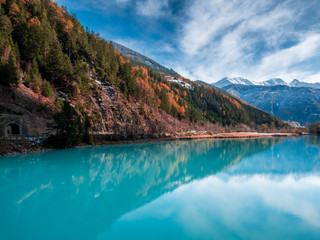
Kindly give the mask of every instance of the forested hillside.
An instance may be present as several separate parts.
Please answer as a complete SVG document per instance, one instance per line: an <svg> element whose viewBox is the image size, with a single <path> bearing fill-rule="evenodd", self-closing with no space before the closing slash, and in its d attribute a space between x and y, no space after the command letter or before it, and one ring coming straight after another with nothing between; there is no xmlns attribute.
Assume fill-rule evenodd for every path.
<svg viewBox="0 0 320 240"><path fill-rule="evenodd" d="M191 84L192 88L186 88L179 84L166 81L160 73L141 65L134 66L98 34L85 29L74 15L68 13L66 9L49 0L0 0L1 5L0 26L0 77L1 85L6 87L12 91L16 88L26 89L33 92L37 96L52 102L58 111L66 111L68 103L74 111L70 119L77 119L82 125L91 126L89 131L98 132L123 131L134 128L150 132L168 131L174 119L179 119L184 129L192 128L191 123L218 123L222 125L235 125L243 123L253 127L264 124L280 127L284 123L269 114L226 95L214 89L194 83L188 80L182 79ZM13 102L3 107L7 109L15 103Z"/></svg>

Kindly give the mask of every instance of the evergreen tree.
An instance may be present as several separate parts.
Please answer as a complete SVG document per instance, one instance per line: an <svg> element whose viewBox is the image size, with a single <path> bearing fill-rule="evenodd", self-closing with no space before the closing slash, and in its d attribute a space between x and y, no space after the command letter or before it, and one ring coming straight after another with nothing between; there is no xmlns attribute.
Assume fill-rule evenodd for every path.
<svg viewBox="0 0 320 240"><path fill-rule="evenodd" d="M68 101L64 101L62 111L58 113L54 116L54 119L55 123L53 127L57 132L57 137L54 137L48 141L52 142L51 143L59 147L71 147L75 145L79 142L81 138L81 134L83 130L83 127L81 123L81 119L79 115L75 110L70 104Z"/></svg>
<svg viewBox="0 0 320 240"><path fill-rule="evenodd" d="M52 97L53 93L52 87L50 83L48 81L44 80L42 84L42 94L46 97Z"/></svg>
<svg viewBox="0 0 320 240"><path fill-rule="evenodd" d="M159 97L161 101L160 108L167 112L168 114L170 111L170 103L168 99L167 93L166 93L165 89L162 89L160 92L160 93Z"/></svg>
<svg viewBox="0 0 320 240"><path fill-rule="evenodd" d="M17 85L19 83L19 79L16 63L12 54L10 54L7 63L5 60L1 60L0 65L0 82L4 84L13 84Z"/></svg>

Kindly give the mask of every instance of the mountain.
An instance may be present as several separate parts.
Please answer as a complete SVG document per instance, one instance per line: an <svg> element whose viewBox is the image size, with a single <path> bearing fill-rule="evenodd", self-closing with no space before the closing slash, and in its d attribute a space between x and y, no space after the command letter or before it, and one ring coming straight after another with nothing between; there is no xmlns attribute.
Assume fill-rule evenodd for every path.
<svg viewBox="0 0 320 240"><path fill-rule="evenodd" d="M285 121L295 121L305 125L306 122L313 123L320 120L320 89L305 87L274 86L257 86L235 85L231 85L224 87L225 90L254 106L264 110Z"/></svg>
<svg viewBox="0 0 320 240"><path fill-rule="evenodd" d="M279 78L276 78L261 82L250 81L250 80L243 78L239 77L233 78L230 78L226 77L214 83L212 83L212 85L220 88L223 88L227 86L236 84L237 85L243 85L250 86L254 85L263 86L269 86L284 85L288 85L286 82Z"/></svg>
<svg viewBox="0 0 320 240"><path fill-rule="evenodd" d="M194 82L202 86L212 87L213 86L209 83L205 82L201 80L195 80Z"/></svg>
<svg viewBox="0 0 320 240"><path fill-rule="evenodd" d="M296 79L295 78L292 82L288 83L283 80L279 78L275 78L267 80L262 82L250 81L250 80L239 77L233 78L228 78L226 77L216 82L211 84L211 85L222 88L227 87L225 86L236 84L250 86L254 85L259 86L279 86L284 85L282 86L301 87L305 87L320 88L320 83L310 83L302 82Z"/></svg>
<svg viewBox="0 0 320 240"><path fill-rule="evenodd" d="M320 83L310 83L302 82L296 79L289 83L287 83L280 78L276 78L261 82L249 81L251 80L240 78L224 78L210 85L221 88L244 101L256 107L266 111L285 121L295 121L304 124L308 122L311 123L320 120L320 102L319 98L320 88Z"/></svg>
<svg viewBox="0 0 320 240"><path fill-rule="evenodd" d="M216 89L200 85L182 77L172 80L164 79L163 66L159 71L155 70L158 66L152 59L146 59L153 67L148 67L146 60L140 53L130 53L143 60L131 62L108 42L95 33L84 28L74 15L69 14L66 8L61 7L51 0L15 0L0 3L0 92L5 93L0 99L0 110L2 127L10 126L13 118L20 119L15 125L25 119L25 126L30 134L37 133L54 132L69 145L76 143L78 137L91 133L99 134L112 133L126 137L144 134L151 134L185 132L196 129L205 130L210 124L233 125L245 124L255 128L263 124L280 127L285 126L282 121L263 111L225 94ZM19 131L19 127L15 126L15 131ZM71 139L64 139L67 135Z"/></svg>
<svg viewBox="0 0 320 240"><path fill-rule="evenodd" d="M320 89L320 83L310 83L302 82L296 79L295 79L288 85L295 87L307 87L316 88Z"/></svg>
<svg viewBox="0 0 320 240"><path fill-rule="evenodd" d="M247 79L245 79L240 77L234 78L230 78L226 77L212 84L213 85L217 87L222 88L226 86L234 84L247 85L255 85L255 83Z"/></svg>
<svg viewBox="0 0 320 240"><path fill-rule="evenodd" d="M233 98L237 99L238 101L242 101L241 99L230 93L222 88L221 88L214 86L213 85L208 83L201 80L195 80L194 82L202 86L207 86L205 87L213 88L226 95Z"/></svg>
<svg viewBox="0 0 320 240"><path fill-rule="evenodd" d="M273 86L286 85L284 86L288 85L285 81L279 78L275 78L273 79L269 79L271 80L264 81L260 83L255 83L254 85L270 86Z"/></svg>
<svg viewBox="0 0 320 240"><path fill-rule="evenodd" d="M141 54L122 45L118 43L111 41L112 46L116 49L123 55L129 58L130 59L132 64L135 65L139 65L141 64L151 68L163 74L164 75L177 76L179 77L180 75L172 69L169 69L163 66L151 59Z"/></svg>

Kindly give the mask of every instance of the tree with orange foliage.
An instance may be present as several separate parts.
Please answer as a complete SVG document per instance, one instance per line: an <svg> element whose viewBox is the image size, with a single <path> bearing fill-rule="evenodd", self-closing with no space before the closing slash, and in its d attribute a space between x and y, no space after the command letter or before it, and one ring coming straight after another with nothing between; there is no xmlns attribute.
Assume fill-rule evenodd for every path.
<svg viewBox="0 0 320 240"><path fill-rule="evenodd" d="M64 27L65 32L69 33L73 28L74 26L73 22L71 20L67 20L65 28Z"/></svg>
<svg viewBox="0 0 320 240"><path fill-rule="evenodd" d="M185 97L187 96L187 92L185 90L183 93L184 98Z"/></svg>
<svg viewBox="0 0 320 240"><path fill-rule="evenodd" d="M38 18L36 17L32 17L34 18L30 18L28 22L28 24L30 24L32 26L40 26L40 22Z"/></svg>
<svg viewBox="0 0 320 240"><path fill-rule="evenodd" d="M13 3L12 3L9 10L9 14L11 17L15 17L20 11L20 10L17 4L15 2Z"/></svg>
<svg viewBox="0 0 320 240"><path fill-rule="evenodd" d="M180 117L185 117L186 110L185 110L184 106L182 106L178 109L178 113Z"/></svg>

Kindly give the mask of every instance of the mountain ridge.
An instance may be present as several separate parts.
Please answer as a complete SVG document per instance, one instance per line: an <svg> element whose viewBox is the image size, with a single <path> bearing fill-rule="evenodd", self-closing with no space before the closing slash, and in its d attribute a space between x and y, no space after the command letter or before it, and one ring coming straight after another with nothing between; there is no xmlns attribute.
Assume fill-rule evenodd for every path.
<svg viewBox="0 0 320 240"><path fill-rule="evenodd" d="M296 79L295 79L289 83L286 82L280 78L275 78L271 79L261 82L252 81L241 77L231 78L225 77L218 81L213 83L211 83L211 85L222 88L231 85L235 84L249 86L255 85L256 86L279 86L284 85L282 86L297 87L305 87L320 88L320 83L309 83L300 81Z"/></svg>
<svg viewBox="0 0 320 240"><path fill-rule="evenodd" d="M118 50L121 54L129 58L132 64L135 65L141 65L141 64L154 69L159 72L164 74L165 75L169 75L175 77L182 77L177 72L162 65L150 58L145 56L140 53L129 48L121 44L114 42L115 41L110 41L110 42L114 48Z"/></svg>

